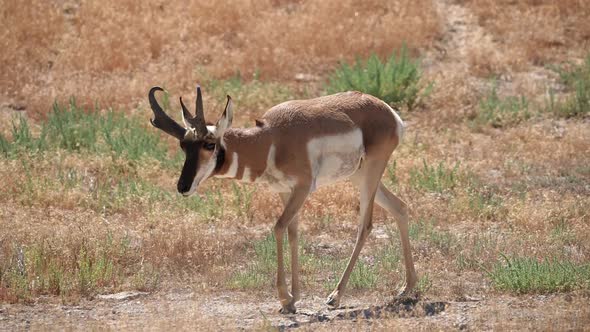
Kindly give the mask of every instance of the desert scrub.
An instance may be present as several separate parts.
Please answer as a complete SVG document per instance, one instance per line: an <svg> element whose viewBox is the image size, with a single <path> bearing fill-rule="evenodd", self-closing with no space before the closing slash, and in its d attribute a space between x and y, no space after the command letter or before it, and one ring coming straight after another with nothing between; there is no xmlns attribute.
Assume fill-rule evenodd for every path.
<svg viewBox="0 0 590 332"><path fill-rule="evenodd" d="M2 254L3 258L0 264L0 300L12 302L27 301L36 296L46 294L69 297L74 296L91 296L100 292L117 291L129 275L143 277L142 283L137 283L137 287L144 289L157 286L157 280L152 275L145 272L139 261L140 254L137 250L130 248L129 241L126 237L116 239L109 233L97 239L81 238L61 243L57 240L49 239L43 239L30 244L13 244L4 248Z"/></svg>
<svg viewBox="0 0 590 332"><path fill-rule="evenodd" d="M393 106L405 106L410 110L418 103L420 99L427 96L432 89L433 83L421 83L420 61L411 58L408 54L407 48L403 47L397 54L393 53L386 62L382 62L375 53L364 61L358 58L352 66L344 63L329 76L329 81L327 88L327 93L333 93L351 90L357 90L374 96Z"/></svg>
<svg viewBox="0 0 590 332"><path fill-rule="evenodd" d="M495 288L502 291L507 291L520 294L527 293L549 293L570 291L577 288L590 286L590 264L579 265L567 260L560 260L556 258L540 260L529 257L509 257L505 255L501 255L501 260L487 273Z"/></svg>
<svg viewBox="0 0 590 332"><path fill-rule="evenodd" d="M409 182L411 187L415 189L430 192L442 193L446 191L453 190L459 181L459 165L458 161L452 168L441 161L437 166L429 165L424 158L422 167L415 167L410 170L410 178Z"/></svg>
<svg viewBox="0 0 590 332"><path fill-rule="evenodd" d="M34 154L20 153L17 160L4 160L3 167L0 171L0 177L4 179L3 188L0 192L0 201L15 201L25 207L46 206L67 209L78 207L102 213L106 216L119 213L130 213L137 210L147 210L164 208L168 211L196 214L199 221L217 221L225 216L227 201L231 199L231 195L224 195L220 186L216 183L203 189L200 195L187 198L180 197L177 193L156 184L151 179L153 173L168 175L172 172L160 167L159 162L154 160L142 162L138 162L121 158L112 158L108 156L95 156L73 152L53 154ZM248 207L249 202L241 196L232 199L241 203L240 207Z"/></svg>
<svg viewBox="0 0 590 332"><path fill-rule="evenodd" d="M457 193L457 198L453 201L453 205L456 211L462 214L471 216L477 220L498 221L502 220L509 212L505 202L506 197L500 188L496 185L484 182L471 173L466 176L468 184L465 189Z"/></svg>
<svg viewBox="0 0 590 332"><path fill-rule="evenodd" d="M529 102L525 96L514 96L500 97L497 92L497 85L494 83L492 88L486 96L480 100L478 108L472 122L475 127L489 125L495 128L502 128L516 125L531 118L532 114L529 110Z"/></svg>
<svg viewBox="0 0 590 332"><path fill-rule="evenodd" d="M141 124L142 120L137 116L129 116L111 109L105 112L87 111L77 106L75 99L71 99L69 105L65 107L55 103L46 120L40 124L40 131L39 135L34 136L27 120L23 116L13 120L12 129L12 141L5 137L0 137L0 153L9 158L18 157L19 153L41 153L46 151L63 150L70 152L82 152L103 155L109 155L115 158L123 157L130 160L137 160L147 157L158 160L165 165L171 166L178 164L178 157L172 158L168 157L168 149L158 134Z"/></svg>
<svg viewBox="0 0 590 332"><path fill-rule="evenodd" d="M231 184L233 196L232 203L235 212L238 217L245 217L249 220L253 219L254 213L252 206L252 199L256 189L252 187L241 184L237 184L233 181Z"/></svg>
<svg viewBox="0 0 590 332"><path fill-rule="evenodd" d="M386 167L387 177L392 187L395 188L399 185L399 178L397 174L397 162L395 159L393 162L388 164L387 169Z"/></svg>
<svg viewBox="0 0 590 332"><path fill-rule="evenodd" d="M269 287L272 285L273 276L276 272L277 266L277 247L274 234L270 234L263 239L253 242L252 247L254 251L252 258L243 269L237 271L231 275L228 281L229 287L241 289ZM291 256L288 245L287 237L285 236L283 243L283 256L285 260L285 266L287 272L291 267ZM300 251L300 264L301 266L301 249Z"/></svg>
<svg viewBox="0 0 590 332"><path fill-rule="evenodd" d="M250 259L246 266L232 275L229 280L229 286L232 288L245 289L252 288L256 289L264 287L271 287L277 268L277 248L274 234L270 234L264 238L253 243L251 248L255 251L253 256L249 255ZM300 273L300 278L304 281L306 271L313 269L312 265L316 257L309 254L304 241L300 236L298 246ZM290 271L290 250L288 244L288 239L286 233L283 242L283 250L285 269L287 273Z"/></svg>
<svg viewBox="0 0 590 332"><path fill-rule="evenodd" d="M459 247L459 243L457 237L449 231L438 229L435 225L433 221L419 220L410 224L409 229L409 236L411 240L415 242L415 246L423 248L427 250L437 251L447 255L452 253L455 249Z"/></svg>
<svg viewBox="0 0 590 332"><path fill-rule="evenodd" d="M230 276L228 283L230 288L245 289L258 289L271 286L275 276L277 267L276 242L273 233L266 237L253 243L254 254L248 263ZM348 257L338 257L334 255L319 254L311 249L307 242L299 237L299 262L301 284L313 287L320 286L330 292L336 285L345 269L349 259ZM348 287L355 289L372 289L378 286L390 283L390 279L394 279L398 276L400 259L398 246L390 245L373 255L359 258L350 276ZM290 263L291 259L287 236L283 243L283 250L286 272L289 273L291 268Z"/></svg>
<svg viewBox="0 0 590 332"><path fill-rule="evenodd" d="M549 110L553 112L556 116L565 118L580 117L587 116L590 112L590 52L581 65L570 65L569 68L557 67L552 68L558 72L562 81L572 94L562 102L556 102L552 93L550 93L550 103Z"/></svg>
<svg viewBox="0 0 590 332"><path fill-rule="evenodd" d="M287 86L278 82L268 82L260 80L258 74L255 74L253 78L249 80L244 79L239 72L233 76L224 80L215 79L206 73L202 73L206 88L216 100L221 100L225 101L225 96L230 95L236 102L237 109L254 110L259 110L266 109L281 102L292 99L296 97L295 93ZM224 106L220 104L219 107Z"/></svg>

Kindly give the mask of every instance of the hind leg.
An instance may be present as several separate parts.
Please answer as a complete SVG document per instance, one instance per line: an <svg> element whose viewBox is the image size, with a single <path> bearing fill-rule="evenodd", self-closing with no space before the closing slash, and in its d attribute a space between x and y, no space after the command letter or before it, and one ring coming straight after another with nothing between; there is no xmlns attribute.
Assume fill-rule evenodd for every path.
<svg viewBox="0 0 590 332"><path fill-rule="evenodd" d="M404 260L406 276L406 285L400 295L408 294L417 285L417 277L411 252L411 248L409 240L408 217L407 205L400 199L392 193L380 182L375 197L375 201L382 207L395 217L396 222L400 233L402 249Z"/></svg>
<svg viewBox="0 0 590 332"><path fill-rule="evenodd" d="M382 161L366 161L363 167L362 172L353 178L353 183L359 187L360 191L360 217L357 236L355 246L345 270L337 286L327 299L326 303L332 307L338 307L351 273L355 265L361 251L372 228L372 214L376 191L380 182L380 177L383 172L385 165Z"/></svg>

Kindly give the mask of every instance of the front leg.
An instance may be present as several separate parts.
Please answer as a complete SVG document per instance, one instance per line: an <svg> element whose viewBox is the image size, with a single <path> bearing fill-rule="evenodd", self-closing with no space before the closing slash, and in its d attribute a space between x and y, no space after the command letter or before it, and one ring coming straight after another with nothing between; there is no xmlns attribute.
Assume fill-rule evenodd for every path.
<svg viewBox="0 0 590 332"><path fill-rule="evenodd" d="M293 297L293 303L294 305L300 298L299 267L298 256L298 215L294 215L288 226L288 239L291 255L291 294ZM282 200L284 205L286 205L291 194L279 194Z"/></svg>
<svg viewBox="0 0 590 332"><path fill-rule="evenodd" d="M294 305L298 298L298 288L299 288L297 275L298 271L292 271L294 276L293 281L293 289L295 294L291 295L288 291L286 282L284 266L283 245L284 235L285 229L290 228L290 235L295 235L289 237L292 257L297 260L296 254L293 256L293 250L297 251L296 244L296 232L296 227L289 227L291 223L307 197L309 193L309 186L298 186L292 190L292 194L282 194L281 197L285 203L284 211L273 228L277 246L277 279L276 283L280 302L282 307L281 313L295 313L296 309ZM292 268L297 268L297 262L292 262Z"/></svg>

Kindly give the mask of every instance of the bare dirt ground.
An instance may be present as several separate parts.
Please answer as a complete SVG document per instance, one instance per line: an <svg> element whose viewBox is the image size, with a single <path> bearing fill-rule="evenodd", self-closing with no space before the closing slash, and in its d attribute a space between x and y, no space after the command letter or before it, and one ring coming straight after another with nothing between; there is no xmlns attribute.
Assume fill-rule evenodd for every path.
<svg viewBox="0 0 590 332"><path fill-rule="evenodd" d="M586 300L580 298L572 299L572 295L514 297L502 296L489 299L473 298L450 301L439 301L431 299L409 300L394 303L375 294L347 297L345 306L337 310L328 310L322 297L306 294L299 305L299 313L290 315L278 314L278 306L272 294L265 298L260 298L244 292L225 292L221 294L203 293L186 288L168 290L151 294L131 293L120 299L102 299L86 300L74 305L39 303L32 306L14 305L3 305L0 310L0 329L8 331L21 330L105 330L157 330L175 328L184 330L255 329L277 328L281 330L292 328L302 328L306 330L361 329L446 330L587 330L590 311ZM547 313L545 307L551 307L555 311Z"/></svg>
<svg viewBox="0 0 590 332"><path fill-rule="evenodd" d="M304 292L296 314L282 315L278 313L279 306L274 290L254 293L246 291L223 291L192 285L170 282L154 293L123 293L120 298L109 298L98 296L92 299L84 299L74 305L63 303L52 297L40 297L32 304L0 304L0 330L149 330L172 329L192 330L247 329L279 329L300 328L306 330L387 330L391 329L414 330L590 330L590 308L587 294L569 294L521 296L497 295L492 298L476 292L470 295L452 296L435 294L416 299L395 299L392 295L373 292L352 291L343 298L343 308L329 311L323 303L327 294L312 294ZM438 94L460 95L468 90L479 90L485 85L485 80L469 73L469 59L475 47L489 50L492 58L497 48L494 41L465 5L449 0L435 1L442 21L442 37L427 54L424 60L426 74L437 79L443 87ZM500 82L499 89L512 89L525 81L552 81L554 74L540 66ZM466 283L475 283L477 276L449 274L442 278L465 278ZM377 225L370 241L375 241L375 235L384 231ZM468 113L472 104L466 103L464 113ZM444 285L445 280L439 280L438 284ZM457 83L456 77L461 77L461 83Z"/></svg>

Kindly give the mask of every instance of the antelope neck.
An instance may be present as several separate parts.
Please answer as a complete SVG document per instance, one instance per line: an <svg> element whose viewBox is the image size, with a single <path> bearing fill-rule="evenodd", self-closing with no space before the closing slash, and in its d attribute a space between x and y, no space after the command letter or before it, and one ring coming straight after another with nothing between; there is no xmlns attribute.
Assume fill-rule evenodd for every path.
<svg viewBox="0 0 590 332"><path fill-rule="evenodd" d="M220 178L232 178L243 181L252 182L264 172L266 165L266 158L257 158L257 155L262 154L266 156L268 149L263 143L265 140L261 138L263 134L261 130L257 128L245 128L243 129L229 129L224 134L219 152L217 156L217 165L214 176Z"/></svg>

